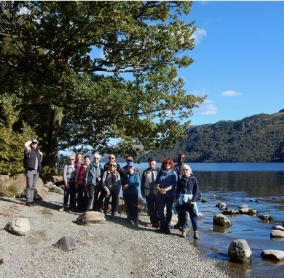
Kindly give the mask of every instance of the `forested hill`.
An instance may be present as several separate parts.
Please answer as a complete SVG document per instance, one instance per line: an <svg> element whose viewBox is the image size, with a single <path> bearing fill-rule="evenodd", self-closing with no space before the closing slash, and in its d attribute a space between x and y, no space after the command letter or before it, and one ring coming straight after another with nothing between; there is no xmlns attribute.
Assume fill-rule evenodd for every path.
<svg viewBox="0 0 284 278"><path fill-rule="evenodd" d="M186 153L186 161L195 162L284 162L284 108L276 114L261 114L255 115L236 121L220 121L214 124L207 124L196 126L189 126L186 131L187 137L176 144L173 148L150 153L159 161L166 157L171 157L176 161L178 153ZM148 157L146 155L143 160Z"/></svg>

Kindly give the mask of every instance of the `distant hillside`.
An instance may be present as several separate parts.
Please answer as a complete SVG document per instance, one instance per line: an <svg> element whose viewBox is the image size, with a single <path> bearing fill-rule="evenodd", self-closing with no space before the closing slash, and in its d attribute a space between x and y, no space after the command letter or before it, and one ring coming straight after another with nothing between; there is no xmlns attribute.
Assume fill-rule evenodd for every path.
<svg viewBox="0 0 284 278"><path fill-rule="evenodd" d="M156 152L151 152L141 160L146 160L151 153L159 161L166 157L171 157L176 161L178 153L185 153L187 161L194 162L284 162L284 109L274 114L260 114L251 116L238 121L220 121L214 124L207 124L196 126L189 126L185 132L188 136L184 139L179 141L173 148Z"/></svg>

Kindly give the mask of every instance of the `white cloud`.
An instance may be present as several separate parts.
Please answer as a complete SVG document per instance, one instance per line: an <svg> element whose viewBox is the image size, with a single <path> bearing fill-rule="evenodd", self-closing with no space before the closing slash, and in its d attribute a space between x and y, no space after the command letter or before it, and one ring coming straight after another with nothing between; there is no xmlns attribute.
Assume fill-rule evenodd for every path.
<svg viewBox="0 0 284 278"><path fill-rule="evenodd" d="M222 94L221 95L225 97L232 97L241 95L241 93L231 90L229 90L222 92Z"/></svg>
<svg viewBox="0 0 284 278"><path fill-rule="evenodd" d="M216 115L217 113L217 107L214 105L212 100L208 99L206 99L202 105L201 105L199 114L202 115Z"/></svg>
<svg viewBox="0 0 284 278"><path fill-rule="evenodd" d="M198 29L197 27L197 29L192 36L194 39L196 45L200 43L202 38L207 35L207 33L205 29Z"/></svg>

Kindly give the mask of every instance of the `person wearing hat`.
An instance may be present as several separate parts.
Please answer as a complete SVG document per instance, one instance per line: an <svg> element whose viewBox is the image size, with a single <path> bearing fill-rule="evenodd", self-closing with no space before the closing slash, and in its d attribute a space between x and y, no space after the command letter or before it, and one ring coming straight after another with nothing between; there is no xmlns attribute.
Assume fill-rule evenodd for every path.
<svg viewBox="0 0 284 278"><path fill-rule="evenodd" d="M156 162L155 160L152 156L148 158L149 169L148 167L142 174L141 183L141 194L144 199L146 199L147 209L148 207L148 213L150 217L150 223L146 224L146 227L152 227L159 228L158 206L158 203L157 190L155 187L155 180L160 169L156 166Z"/></svg>
<svg viewBox="0 0 284 278"><path fill-rule="evenodd" d="M133 162L133 157L129 156L126 156L126 165L124 167L120 168L119 172L121 179L121 181L122 189L123 187L126 183L126 176L128 172L128 163ZM127 220L130 220L129 212L127 206L126 202L125 204L124 203L127 216ZM134 170L138 172L139 173L137 168L135 167L134 166ZM125 193L123 190L123 199L124 197L124 193Z"/></svg>
<svg viewBox="0 0 284 278"><path fill-rule="evenodd" d="M124 193L123 195L125 204L128 209L128 215L130 223L135 226L138 227L138 188L140 184L140 177L139 173L135 170L135 164L132 162L128 162L128 171L126 174L126 182L122 188Z"/></svg>
<svg viewBox="0 0 284 278"><path fill-rule="evenodd" d="M32 206L33 204L35 187L37 183L39 175L39 173L42 167L41 163L43 155L42 152L39 151L38 146L38 141L35 137L25 143L24 146L24 164L26 180L26 201L27 199L26 205L28 206Z"/></svg>

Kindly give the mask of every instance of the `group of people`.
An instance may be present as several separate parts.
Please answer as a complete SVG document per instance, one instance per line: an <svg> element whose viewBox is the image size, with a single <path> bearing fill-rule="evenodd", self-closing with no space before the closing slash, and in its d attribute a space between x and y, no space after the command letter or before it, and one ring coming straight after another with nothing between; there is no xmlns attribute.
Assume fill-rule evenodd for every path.
<svg viewBox="0 0 284 278"><path fill-rule="evenodd" d="M96 153L93 157L93 162L89 155L85 155L82 162L82 153L68 156L68 162L63 168L64 191L63 206L60 210L72 210L82 212L92 210L102 210L106 216L109 209L109 204L111 204L111 217L118 213L119 201L119 195L122 188L127 219L133 226L138 226L138 191L140 185L141 195L146 201L150 222L145 226L158 228L157 232L171 234L173 204L175 204L175 209L178 213L178 223L173 227L178 229L182 232L182 236L186 238L186 229L188 225L188 219L191 219L195 239L199 238L198 232L197 219L198 215L196 203L199 195L198 181L192 173L191 167L184 163L185 159L185 154L179 154L176 166L171 158L166 158L162 161L161 168L157 168L155 159L152 157L147 158L149 166L141 175L135 165L131 156L126 156L126 164L123 168L116 162L114 153L109 155L109 161L103 167L100 163L101 156ZM33 139L25 143L24 164L26 170L27 186L27 206L33 205L33 196L35 187L41 166L42 154L37 147L38 141Z"/></svg>
<svg viewBox="0 0 284 278"><path fill-rule="evenodd" d="M198 239L197 216L196 203L199 193L198 182L190 167L184 163L185 158L185 154L180 154L178 158L178 164L174 165L173 159L165 158L162 162L161 168L157 168L155 159L152 157L147 158L149 166L141 175L135 165L131 156L126 156L126 164L123 168L116 162L114 153L109 155L109 161L102 167L99 162L101 157L98 153L93 156L94 161L90 163L90 158L88 155L84 157L84 163L80 162L82 156L80 153L75 156L73 155L69 156L69 163L64 166L63 176L65 185L64 198L64 205L61 210L67 209L68 201L68 196L70 196L70 205L69 209L76 210L76 191L77 193L77 207L78 211L98 210L103 209L106 216L111 202L111 216L114 216L118 211L119 192L122 189L126 212L128 221L134 226L138 226L138 191L140 185L141 195L146 201L150 222L145 226L157 228L159 232L171 234L171 227L173 203L178 202L178 223L173 227L180 229L183 237L186 237L186 230L188 223L188 218L190 218L194 232L194 238Z"/></svg>

